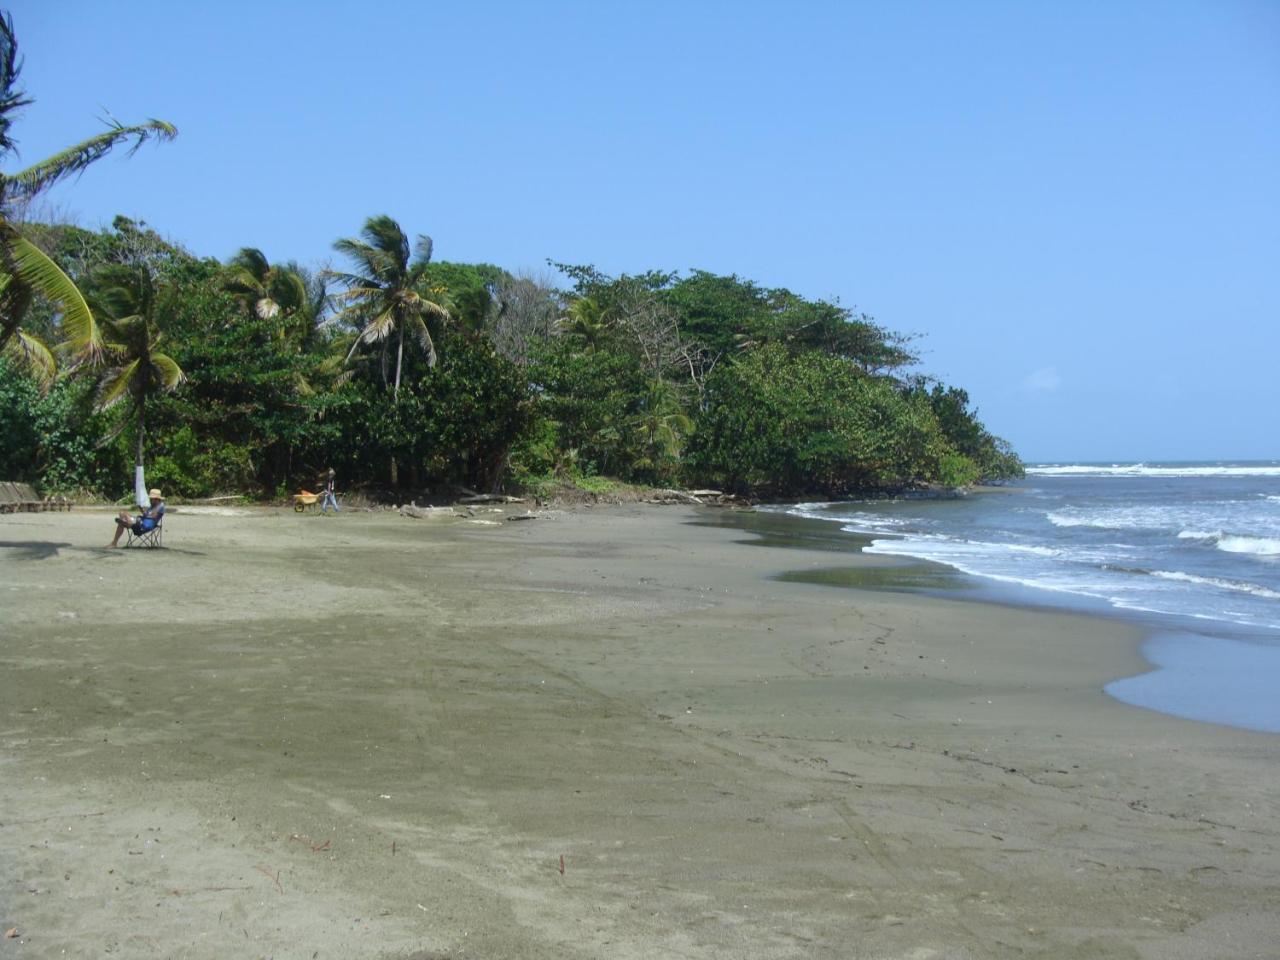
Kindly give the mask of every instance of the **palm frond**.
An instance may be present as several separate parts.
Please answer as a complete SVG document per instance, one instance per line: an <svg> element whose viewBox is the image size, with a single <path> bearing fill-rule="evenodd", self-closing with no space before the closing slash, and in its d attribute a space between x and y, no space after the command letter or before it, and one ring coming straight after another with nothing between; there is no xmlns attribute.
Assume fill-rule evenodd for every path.
<svg viewBox="0 0 1280 960"><path fill-rule="evenodd" d="M410 331L424 354L429 368L435 368L438 359L432 338L426 325L420 316L414 318L411 324Z"/></svg>
<svg viewBox="0 0 1280 960"><path fill-rule="evenodd" d="M431 261L433 250L433 243L432 238L424 234L418 234L414 247L415 263L419 265L425 265Z"/></svg>
<svg viewBox="0 0 1280 960"><path fill-rule="evenodd" d="M387 310L370 320L360 334L360 340L367 343L372 343L384 340L396 329L396 318L392 310Z"/></svg>
<svg viewBox="0 0 1280 960"><path fill-rule="evenodd" d="M270 265L266 256L262 251L256 248L245 247L240 249L228 262L228 266L237 272L244 271L260 284L265 281L271 269Z"/></svg>
<svg viewBox="0 0 1280 960"><path fill-rule="evenodd" d="M276 268L271 285L272 298L288 313L293 313L307 308L309 300L305 280L298 272L287 268Z"/></svg>
<svg viewBox="0 0 1280 960"><path fill-rule="evenodd" d="M371 246L389 256L402 274L406 271L410 260L410 246L408 238L395 220L386 214L369 218L362 229L361 234Z"/></svg>
<svg viewBox="0 0 1280 960"><path fill-rule="evenodd" d="M94 408L100 412L113 408L131 396L131 388L138 373L142 360L136 359L129 363L106 372L99 384Z"/></svg>
<svg viewBox="0 0 1280 960"><path fill-rule="evenodd" d="M17 279L56 304L61 312L60 326L64 341L76 352L92 357L101 351L101 334L85 298L75 284L50 257L39 248L21 236L14 236L2 241L8 249L10 262Z"/></svg>
<svg viewBox="0 0 1280 960"><path fill-rule="evenodd" d="M6 191L10 199L30 199L57 182L77 174L108 153L120 142L133 140L129 153L135 152L146 140L155 139L163 141L172 140L177 134L176 127L164 121L152 119L145 123L127 126L108 120L108 130L60 152L18 173L6 178Z"/></svg>
<svg viewBox="0 0 1280 960"><path fill-rule="evenodd" d="M423 298L419 302L418 309L420 314L430 316L443 322L448 322L453 318L448 308L429 299Z"/></svg>
<svg viewBox="0 0 1280 960"><path fill-rule="evenodd" d="M160 386L167 391L173 391L186 380L186 375L175 361L166 354L153 352L150 356L151 370Z"/></svg>
<svg viewBox="0 0 1280 960"><path fill-rule="evenodd" d="M14 336L6 344L2 353L20 369L29 374L36 382L42 390L47 390L52 383L56 373L57 365L53 354L40 338L21 329L17 329Z"/></svg>
<svg viewBox="0 0 1280 960"><path fill-rule="evenodd" d="M319 276L322 281L338 283L350 289L355 288L363 288L376 290L381 288L373 285L371 278L348 272L327 269L320 272ZM339 294L335 293L330 296L336 296Z"/></svg>
<svg viewBox="0 0 1280 960"><path fill-rule="evenodd" d="M260 293L261 286L251 275L244 271L237 271L228 275L222 285L222 289L227 292L242 296L253 296Z"/></svg>
<svg viewBox="0 0 1280 960"><path fill-rule="evenodd" d="M358 240L348 239L336 240L333 246L336 251L355 261L362 274L357 275L364 285L393 283L402 275L403 271L394 254Z"/></svg>
<svg viewBox="0 0 1280 960"><path fill-rule="evenodd" d="M11 16L6 13L0 16L0 155L11 152L16 145L9 133L14 117L18 110L32 102L24 93L16 88L21 68L16 38L14 34Z"/></svg>
<svg viewBox="0 0 1280 960"><path fill-rule="evenodd" d="M342 291L336 291L330 295L331 299L336 302L344 302L353 303L374 297L382 293L379 287L352 287Z"/></svg>

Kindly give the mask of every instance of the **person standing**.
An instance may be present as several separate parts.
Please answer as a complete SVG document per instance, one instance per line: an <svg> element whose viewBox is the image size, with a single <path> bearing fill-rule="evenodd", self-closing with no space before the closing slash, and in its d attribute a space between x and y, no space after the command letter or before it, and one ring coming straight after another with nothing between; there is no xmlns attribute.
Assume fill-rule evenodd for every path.
<svg viewBox="0 0 1280 960"><path fill-rule="evenodd" d="M326 513L329 506L331 505L336 513L340 511L335 494L335 482L336 474L334 469L330 467L327 472L327 476L321 506L321 514Z"/></svg>

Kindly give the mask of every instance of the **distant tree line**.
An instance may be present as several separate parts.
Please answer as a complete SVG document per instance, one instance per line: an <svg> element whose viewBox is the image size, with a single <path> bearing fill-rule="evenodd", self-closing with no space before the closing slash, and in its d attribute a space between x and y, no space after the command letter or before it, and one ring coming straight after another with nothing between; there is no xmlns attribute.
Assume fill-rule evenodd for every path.
<svg viewBox="0 0 1280 960"><path fill-rule="evenodd" d="M176 497L200 497L232 492L269 496L311 485L321 470L334 465L347 484L384 489L529 489L603 475L641 484L711 486L753 496L840 495L898 490L925 484L960 485L1019 476L1022 467L1010 448L983 428L964 391L907 372L916 361L907 340L837 305L703 271L607 276L589 266L553 265L570 280L567 290L490 265L432 262L425 237L414 247L390 217L371 217L358 239L337 241L349 269L314 271L245 248L227 263L192 255L142 224L120 216L107 231L29 222L20 231L73 279L102 328L102 358L66 364L45 386L11 358L0 363L0 474L59 491L90 491L115 498L127 491L145 430L147 478ZM62 343L61 311L37 297L22 326L28 336L50 344Z"/></svg>

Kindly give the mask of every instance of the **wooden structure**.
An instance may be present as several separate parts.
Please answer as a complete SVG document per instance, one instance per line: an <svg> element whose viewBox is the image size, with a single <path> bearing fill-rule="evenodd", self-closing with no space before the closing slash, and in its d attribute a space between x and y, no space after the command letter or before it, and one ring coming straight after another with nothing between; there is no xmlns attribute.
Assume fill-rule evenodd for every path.
<svg viewBox="0 0 1280 960"><path fill-rule="evenodd" d="M70 500L65 497L40 498L30 484L7 482L0 482L0 513L21 512L41 512L49 510L70 510L72 505Z"/></svg>

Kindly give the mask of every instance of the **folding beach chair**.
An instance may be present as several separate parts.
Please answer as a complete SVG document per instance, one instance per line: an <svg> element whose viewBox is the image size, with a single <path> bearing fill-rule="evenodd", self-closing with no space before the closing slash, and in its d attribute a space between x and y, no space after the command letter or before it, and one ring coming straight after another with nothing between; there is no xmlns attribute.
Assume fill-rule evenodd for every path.
<svg viewBox="0 0 1280 960"><path fill-rule="evenodd" d="M124 545L127 548L133 547L158 549L163 547L162 538L164 521L163 516L153 528L137 534L131 526L126 528L127 539Z"/></svg>

